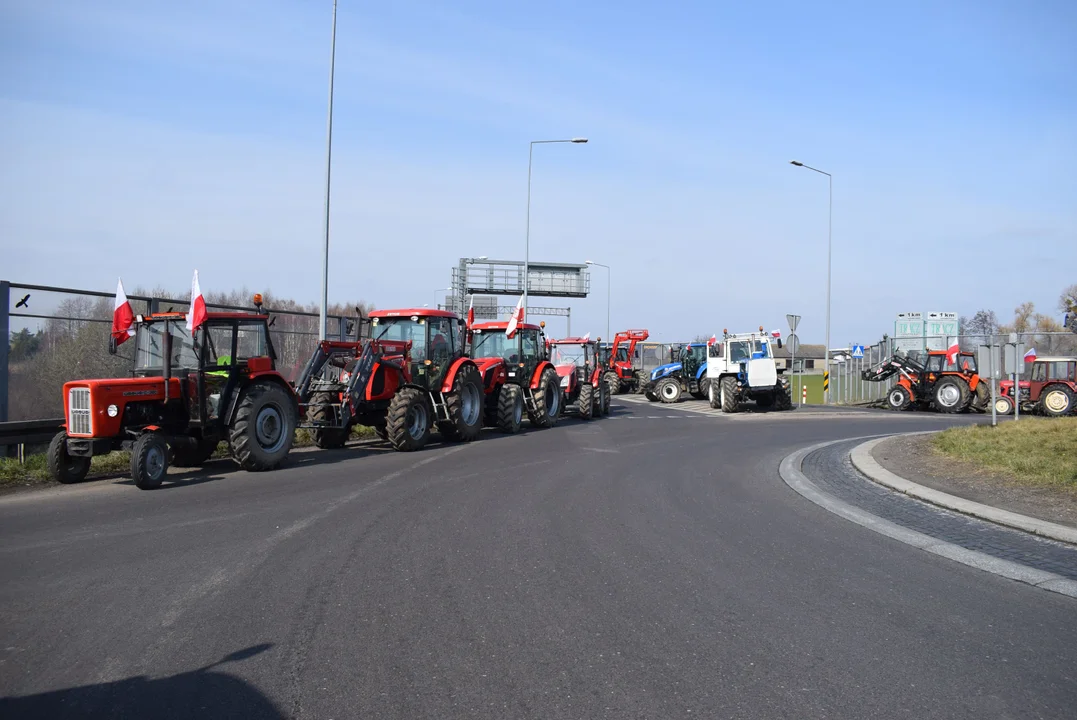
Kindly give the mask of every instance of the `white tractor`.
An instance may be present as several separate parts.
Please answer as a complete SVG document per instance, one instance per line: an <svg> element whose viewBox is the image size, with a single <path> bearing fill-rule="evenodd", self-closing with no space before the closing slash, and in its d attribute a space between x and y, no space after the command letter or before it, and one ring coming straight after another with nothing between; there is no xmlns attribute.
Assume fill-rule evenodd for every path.
<svg viewBox="0 0 1077 720"><path fill-rule="evenodd" d="M738 412L743 402L750 400L755 401L757 407L787 410L793 407L789 381L778 367L773 355L773 346L783 347L779 335L765 333L761 325L758 333L730 334L724 329L722 339L710 344L707 361L707 376L710 380L708 392L710 407L728 413Z"/></svg>

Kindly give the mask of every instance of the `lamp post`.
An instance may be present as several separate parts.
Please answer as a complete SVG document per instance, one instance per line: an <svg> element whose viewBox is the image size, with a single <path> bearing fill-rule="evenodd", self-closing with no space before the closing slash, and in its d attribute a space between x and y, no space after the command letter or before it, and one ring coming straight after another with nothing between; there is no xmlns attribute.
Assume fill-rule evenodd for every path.
<svg viewBox="0 0 1077 720"><path fill-rule="evenodd" d="M440 288L434 291L436 294L440 294L442 292L446 291L453 292L454 288L448 287L450 288ZM440 309L440 302L436 296L436 304ZM454 311L460 314L458 310L454 308Z"/></svg>
<svg viewBox="0 0 1077 720"><path fill-rule="evenodd" d="M831 298L831 267L832 245L832 174L793 160L792 165L808 169L828 177L829 198L828 203L828 243L827 266L826 307L825 336L825 361L824 369L827 387L825 392L824 403L830 404L831 395L829 390L830 352Z"/></svg>
<svg viewBox="0 0 1077 720"><path fill-rule="evenodd" d="M523 286L523 305L526 313L528 302L529 258L529 228L531 189L532 166L533 148L535 144L566 143L583 144L588 142L588 138L576 137L576 138L557 140L547 140L531 141L529 147L528 189L526 230L525 241L525 256Z"/></svg>
<svg viewBox="0 0 1077 720"><path fill-rule="evenodd" d="M328 107L327 135L326 174L325 209L322 289L321 304L319 314L319 324L320 340L325 340L327 336L328 269L329 263L330 215L331 161L333 105L333 98L335 63L335 48L337 17L337 0L333 1L333 9Z"/></svg>
<svg viewBox="0 0 1077 720"><path fill-rule="evenodd" d="M584 264L602 267L607 270L607 330L606 341L611 343L610 336L610 294L611 274L611 270L609 266L604 264L595 262L591 260L586 260Z"/></svg>

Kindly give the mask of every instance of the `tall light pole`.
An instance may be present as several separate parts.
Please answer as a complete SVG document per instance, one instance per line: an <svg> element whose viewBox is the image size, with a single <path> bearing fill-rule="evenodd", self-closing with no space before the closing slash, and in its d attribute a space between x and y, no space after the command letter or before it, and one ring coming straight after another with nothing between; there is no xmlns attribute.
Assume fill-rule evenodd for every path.
<svg viewBox="0 0 1077 720"><path fill-rule="evenodd" d="M453 293L454 289L450 287L448 288L440 288L434 291L439 296L441 292L448 291ZM440 308L440 302L436 295L436 303ZM454 311L459 315L459 309L455 308L454 307Z"/></svg>
<svg viewBox="0 0 1077 720"><path fill-rule="evenodd" d="M335 48L338 0L333 1L333 10L328 105L327 135L326 176L324 234L323 264L322 285L322 295L319 316L320 340L325 340L327 336L328 271L329 265L330 211L331 161L333 105L333 98L335 63Z"/></svg>
<svg viewBox="0 0 1077 720"><path fill-rule="evenodd" d="M535 144L564 143L584 144L588 142L588 138L576 137L576 138L557 140L547 140L531 141L529 148L528 187L527 210L527 221L525 241L525 257L523 287L523 305L526 313L528 302L529 266L529 228L531 189L532 166L533 148Z"/></svg>
<svg viewBox="0 0 1077 720"><path fill-rule="evenodd" d="M591 260L587 260L584 262L588 265L603 267L607 270L607 330L606 341L611 343L610 336L610 294L611 274L611 270L609 266L604 264L595 262Z"/></svg>
<svg viewBox="0 0 1077 720"><path fill-rule="evenodd" d="M828 203L828 244L827 267L826 305L825 338L825 364L824 368L826 384L824 403L829 405L831 396L829 388L830 356L831 292L831 267L832 245L832 174L804 164L793 159L792 165L808 169L828 177L829 198Z"/></svg>

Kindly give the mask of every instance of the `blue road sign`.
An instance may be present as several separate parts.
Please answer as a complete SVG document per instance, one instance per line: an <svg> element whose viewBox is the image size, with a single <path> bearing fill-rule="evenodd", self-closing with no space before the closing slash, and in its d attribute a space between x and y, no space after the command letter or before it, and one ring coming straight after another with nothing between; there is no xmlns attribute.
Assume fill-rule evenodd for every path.
<svg viewBox="0 0 1077 720"><path fill-rule="evenodd" d="M864 358L864 349L863 345L854 344L852 349L851 358Z"/></svg>

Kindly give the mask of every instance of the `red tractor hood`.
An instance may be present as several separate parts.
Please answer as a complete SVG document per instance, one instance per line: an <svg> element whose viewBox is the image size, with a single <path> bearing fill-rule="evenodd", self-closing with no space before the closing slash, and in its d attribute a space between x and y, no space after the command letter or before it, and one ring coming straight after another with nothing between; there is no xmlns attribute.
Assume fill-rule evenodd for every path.
<svg viewBox="0 0 1077 720"><path fill-rule="evenodd" d="M563 377L575 373L576 367L574 364L566 364L564 365L559 365L555 366L556 371L559 377Z"/></svg>
<svg viewBox="0 0 1077 720"><path fill-rule="evenodd" d="M488 358L479 358L473 359L481 374L485 375L487 370L500 364L504 364L505 363L504 359L496 357L490 357Z"/></svg>

